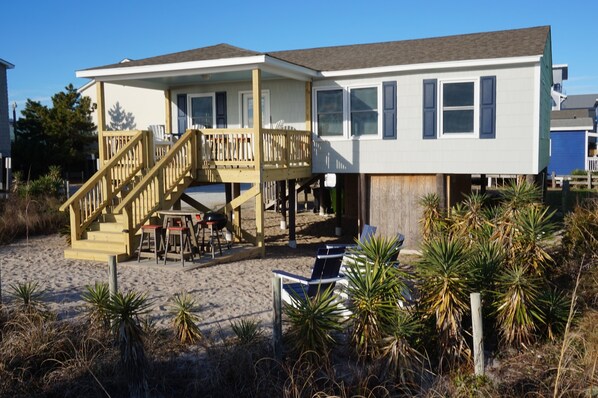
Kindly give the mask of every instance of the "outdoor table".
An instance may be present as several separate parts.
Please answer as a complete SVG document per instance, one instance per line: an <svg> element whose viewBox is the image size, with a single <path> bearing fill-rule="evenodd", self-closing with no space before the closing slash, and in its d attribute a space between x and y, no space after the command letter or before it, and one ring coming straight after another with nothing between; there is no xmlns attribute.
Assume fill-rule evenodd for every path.
<svg viewBox="0 0 598 398"><path fill-rule="evenodd" d="M197 237L196 224L193 223L193 218L198 214L200 214L200 212L196 210L161 210L156 213L162 216L163 220L163 227L165 231L170 226L176 225L177 220L179 221L181 226L185 226L189 228L191 235L191 241L198 253L201 253L201 248L198 241ZM201 224L197 223L197 228L201 228Z"/></svg>

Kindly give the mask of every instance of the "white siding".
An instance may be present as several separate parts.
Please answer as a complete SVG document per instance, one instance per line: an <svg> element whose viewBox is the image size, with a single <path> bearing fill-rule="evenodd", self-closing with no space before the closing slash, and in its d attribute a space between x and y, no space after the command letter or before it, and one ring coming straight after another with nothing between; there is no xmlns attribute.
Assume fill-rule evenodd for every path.
<svg viewBox="0 0 598 398"><path fill-rule="evenodd" d="M473 70L433 71L417 74L405 74L375 78L336 81L324 80L314 82L314 87L328 87L334 84L351 85L396 80L398 96L397 107L397 140L372 139L352 140L345 139L325 141L314 139L313 172L386 173L394 174L437 173L469 174L474 173L534 174L538 172L537 149L538 120L537 105L539 84L536 80L534 65L513 67L481 68ZM422 140L422 91L424 79L476 79L489 75L496 76L496 139L460 138L440 138L433 140Z"/></svg>
<svg viewBox="0 0 598 398"><path fill-rule="evenodd" d="M9 110L7 86L7 70L4 64L0 63L0 154L4 157L10 157L11 153L10 133L8 117Z"/></svg>
<svg viewBox="0 0 598 398"><path fill-rule="evenodd" d="M104 83L105 115L106 124L109 125L110 121L108 110L113 109L117 101L122 110L133 115L136 126L135 129L142 130L147 130L149 125L160 124L165 124L165 100L164 91L133 87L110 83ZM97 102L97 93L95 84L88 87L80 93L84 96L89 96L94 104ZM93 122L97 125L97 109L92 115Z"/></svg>

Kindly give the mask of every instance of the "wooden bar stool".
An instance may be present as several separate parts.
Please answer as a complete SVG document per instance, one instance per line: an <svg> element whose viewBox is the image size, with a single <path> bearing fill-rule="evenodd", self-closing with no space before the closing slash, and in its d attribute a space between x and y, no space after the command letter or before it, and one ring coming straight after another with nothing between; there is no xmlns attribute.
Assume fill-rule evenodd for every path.
<svg viewBox="0 0 598 398"><path fill-rule="evenodd" d="M203 234L202 237L202 247L204 248L206 247L205 242L205 234L207 229L209 233L208 241L207 245L208 244L210 248L212 257L213 259L215 256L215 245L217 241L220 254L222 257L222 252L220 238L220 232L217 228L218 221L207 221L203 220L202 223Z"/></svg>
<svg viewBox="0 0 598 398"><path fill-rule="evenodd" d="M138 249L138 263L141 257L148 258L154 257L157 265L158 263L158 257L164 248L164 243L163 230L161 225L155 225L152 224L148 225L143 225L141 229L141 234L140 243ZM144 249L144 243L147 243L147 247Z"/></svg>
<svg viewBox="0 0 598 398"><path fill-rule="evenodd" d="M166 230L166 246L164 256L164 263L165 265L169 253L175 253L179 252L182 265L183 267L185 263L185 255L188 255L191 259L192 262L194 258L191 242L191 233L189 227L177 226L169 226ZM176 240L178 236L178 247Z"/></svg>

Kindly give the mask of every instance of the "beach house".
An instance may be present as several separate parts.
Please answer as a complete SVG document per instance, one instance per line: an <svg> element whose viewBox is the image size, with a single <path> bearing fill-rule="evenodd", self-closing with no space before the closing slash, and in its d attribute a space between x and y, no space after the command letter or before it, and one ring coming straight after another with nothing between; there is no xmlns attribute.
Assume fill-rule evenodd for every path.
<svg viewBox="0 0 598 398"><path fill-rule="evenodd" d="M7 69L14 69L14 65L0 58L0 190L5 190L9 186L11 146L11 141L9 121L8 86L7 81Z"/></svg>
<svg viewBox="0 0 598 398"><path fill-rule="evenodd" d="M343 226L349 230L367 224L377 225L380 233L391 236L400 231L407 236L406 246L417 247L419 234L419 198L426 193L438 192L444 206L452 204L471 189L471 175L501 174L535 176L545 174L549 156L552 67L550 26L414 40L268 52L253 51L224 44L77 71L77 75L95 82L101 170L62 207L70 210L73 247L66 256L91 258L108 250L124 255L131 254L136 232L158 209L169 207L181 199L201 210L201 203L190 202L183 192L190 184L217 183L231 184L228 202L223 211L237 212L244 201L255 200L256 226L252 231L242 230L236 216L231 227L238 237L253 242L263 255L263 185L269 181L286 182L288 198L292 200L297 183L325 173L336 173L337 195L343 199ZM106 103L110 85L155 90L161 94L164 113L162 124L166 137L174 137L174 146L155 141L147 131L106 132ZM104 224L115 224L110 243L107 234L92 236ZM289 243L294 241L293 213L289 215ZM252 188L240 195L239 183L252 183ZM140 95L139 104L147 100Z"/></svg>

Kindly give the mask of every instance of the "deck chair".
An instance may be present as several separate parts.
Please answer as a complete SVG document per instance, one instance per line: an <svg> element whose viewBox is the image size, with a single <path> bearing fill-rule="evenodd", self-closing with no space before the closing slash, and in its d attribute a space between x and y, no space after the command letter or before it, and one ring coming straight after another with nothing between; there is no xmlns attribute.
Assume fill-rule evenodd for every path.
<svg viewBox="0 0 598 398"><path fill-rule="evenodd" d="M329 288L334 287L335 283L343 279L339 274L344 253L344 248L319 248L317 254L311 276L308 278L280 270L273 270L272 272L281 278L281 298L283 302L292 304L293 298L298 299L303 299L316 296L320 291L324 291Z"/></svg>
<svg viewBox="0 0 598 398"><path fill-rule="evenodd" d="M171 141L172 137L170 134L166 134L164 125L151 125L147 128L153 133L154 139L156 141Z"/></svg>

